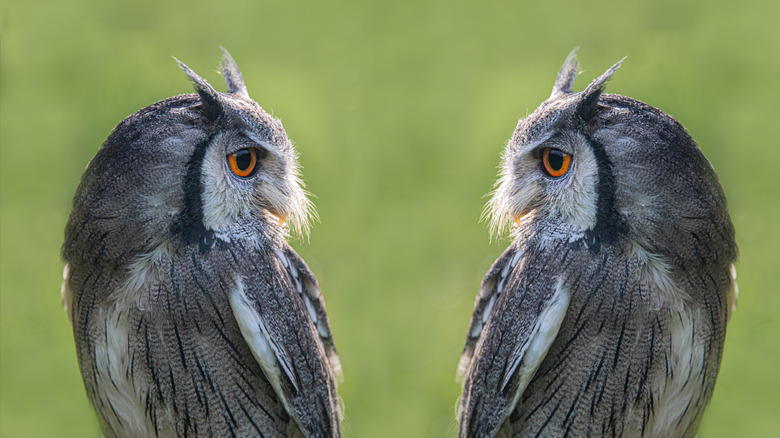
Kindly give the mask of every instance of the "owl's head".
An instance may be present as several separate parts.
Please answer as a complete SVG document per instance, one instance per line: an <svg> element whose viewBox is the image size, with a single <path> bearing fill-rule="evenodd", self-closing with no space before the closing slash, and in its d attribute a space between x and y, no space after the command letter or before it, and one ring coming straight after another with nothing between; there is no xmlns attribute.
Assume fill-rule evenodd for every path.
<svg viewBox="0 0 780 438"><path fill-rule="evenodd" d="M240 72L230 55L223 49L222 72L228 88L228 92L218 92L206 81L179 61L179 65L193 83L197 93L172 97L142 109L125 119L115 128L86 169L74 199L74 205L66 232L65 250L81 252L83 256L98 254L115 258L141 253L168 241L198 243L204 248L214 243L215 237L223 236L227 239L261 235L285 235L286 226L299 234L305 234L314 212L300 179L297 155L280 122L272 117L250 98Z"/></svg>
<svg viewBox="0 0 780 438"><path fill-rule="evenodd" d="M676 120L657 109L628 97L603 93L607 82L621 65L622 59L580 92L571 92L578 68L575 49L564 62L549 98L527 118L520 120L503 154L500 173L493 196L485 208L494 232L501 232L513 222L518 222L517 232L529 230L543 241L550 239L566 239L572 242L580 241L594 251L603 245L628 240L648 249L664 248L684 234L694 234L715 224L725 236L731 228L723 193L711 166L682 126Z"/></svg>
<svg viewBox="0 0 780 438"><path fill-rule="evenodd" d="M192 81L199 97L208 140L194 154L201 154L200 175L202 193L199 200L202 204L204 226L208 229L218 229L240 220L245 216L264 217L266 212L276 217L279 225L288 222L299 235L308 233L309 221L315 213L313 206L307 197L299 174L298 157L279 120L273 118L250 98L240 72L229 53L223 49L222 72L228 88L228 93L217 92L207 82L178 60L179 65Z"/></svg>

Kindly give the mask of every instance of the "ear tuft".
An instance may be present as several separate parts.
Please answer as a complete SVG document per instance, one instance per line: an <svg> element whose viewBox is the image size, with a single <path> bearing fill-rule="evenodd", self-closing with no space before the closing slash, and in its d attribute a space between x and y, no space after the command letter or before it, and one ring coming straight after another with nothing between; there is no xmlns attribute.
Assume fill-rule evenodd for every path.
<svg viewBox="0 0 780 438"><path fill-rule="evenodd" d="M198 75L178 59L174 57L179 66L193 83L195 91L199 95L207 117L212 121L216 120L222 113L222 106L219 101L218 92L204 79Z"/></svg>
<svg viewBox="0 0 780 438"><path fill-rule="evenodd" d="M571 93L572 87L578 73L579 63L577 57L577 53L579 49L577 45L569 54L563 64L559 72L550 97L553 98L565 94Z"/></svg>
<svg viewBox="0 0 780 438"><path fill-rule="evenodd" d="M236 63L228 51L224 47L220 46L223 56L221 63L221 66L224 79L228 87L228 92L241 95L247 98L249 98L248 92L243 80L241 73Z"/></svg>
<svg viewBox="0 0 780 438"><path fill-rule="evenodd" d="M599 98L604 91L607 83L621 65L625 57L624 57L591 83L581 94L580 100L577 106L576 112L581 119L587 122L591 117L598 104Z"/></svg>

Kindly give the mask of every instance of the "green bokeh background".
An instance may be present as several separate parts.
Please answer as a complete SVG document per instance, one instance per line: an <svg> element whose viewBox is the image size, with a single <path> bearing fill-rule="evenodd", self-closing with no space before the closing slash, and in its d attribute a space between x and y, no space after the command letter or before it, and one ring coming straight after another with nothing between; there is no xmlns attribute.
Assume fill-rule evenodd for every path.
<svg viewBox="0 0 780 438"><path fill-rule="evenodd" d="M80 381L69 324L60 306L60 246L72 196L85 165L114 126L128 114L161 99L192 89L170 56L176 56L224 91L217 68L222 44L238 61L253 99L281 120L300 152L306 181L322 218L308 241L293 242L320 280L346 375L339 391L346 407L345 437L455 437L454 407L460 390L453 376L479 281L508 240L491 243L479 216L495 177L498 155L518 120L546 98L566 53L579 44L584 71L574 89L581 88L623 56L629 56L607 88L664 109L684 124L716 168L729 200L741 253L739 263L740 305L729 328L721 374L699 436L776 436L780 430L780 297L777 289L780 195L776 164L780 162L780 34L778 1L510 2L296 0L235 2L11 0L0 5L0 201L0 433L3 437L98 436L99 430Z"/></svg>

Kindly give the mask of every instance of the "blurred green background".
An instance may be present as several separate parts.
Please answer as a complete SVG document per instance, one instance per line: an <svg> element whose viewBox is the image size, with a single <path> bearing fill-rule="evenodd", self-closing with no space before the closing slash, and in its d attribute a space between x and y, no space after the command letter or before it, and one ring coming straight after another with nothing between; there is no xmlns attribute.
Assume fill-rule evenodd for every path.
<svg viewBox="0 0 780 438"><path fill-rule="evenodd" d="M575 87L577 91L623 56L629 57L607 88L659 107L683 122L715 167L727 194L741 252L739 263L740 305L729 328L721 374L700 437L776 435L780 430L780 296L774 275L778 274L780 191L775 164L780 163L780 38L778 1L595 2L317 1L230 1L203 3L179 1L9 1L0 6L0 198L0 435L5 437L98 436L99 430L80 381L69 323L59 304L61 262L58 253L72 197L83 169L113 127L130 112L192 88L170 56L179 58L224 91L217 73L221 44L237 59L252 97L282 121L301 154L304 176L321 216L308 242L293 242L320 280L346 375L339 391L346 407L345 437L455 437L454 408L460 389L453 378L478 284L489 266L509 241L492 242L478 217L494 182L499 153L519 119L548 97L558 68L569 51L578 44L584 72Z"/></svg>

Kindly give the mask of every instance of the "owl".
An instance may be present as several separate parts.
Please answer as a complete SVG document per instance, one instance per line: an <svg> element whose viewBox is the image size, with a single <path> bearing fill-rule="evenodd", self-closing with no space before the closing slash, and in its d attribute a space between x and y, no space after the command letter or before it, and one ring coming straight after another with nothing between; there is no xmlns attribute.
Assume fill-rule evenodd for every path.
<svg viewBox="0 0 780 438"><path fill-rule="evenodd" d="M223 48L222 71L229 92L221 93L179 61L179 66L193 83L196 93L168 98L131 114L116 127L88 165L75 194L62 249L64 267L63 302L72 324L78 360L87 394L106 437L197 436L340 437L340 407L335 386L340 367L318 282L303 260L285 241L289 233L305 234L314 212L300 179L297 155L281 124L250 98L241 75L230 55Z"/></svg>
<svg viewBox="0 0 780 438"><path fill-rule="evenodd" d="M617 63L579 93L571 91L578 68L575 49L563 64L549 99L518 124L503 154L499 178L486 212L495 233L511 228L513 242L492 266L480 286L459 368L463 389L458 408L460 437L551 436L695 437L703 412L712 395L721 360L726 326L736 301L734 261L738 252L724 194L712 167L683 127L673 118L655 108L628 97L603 93L606 84L623 61Z"/></svg>

